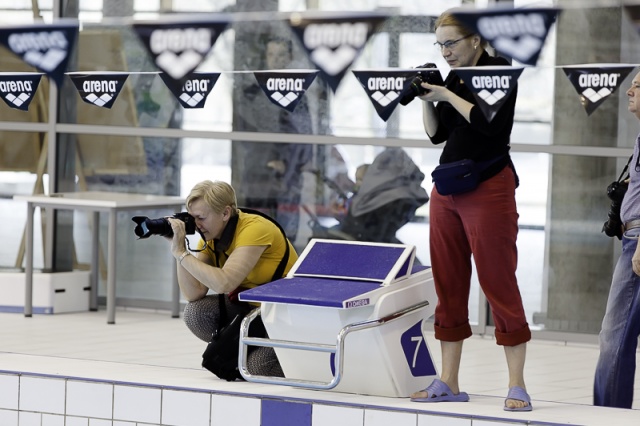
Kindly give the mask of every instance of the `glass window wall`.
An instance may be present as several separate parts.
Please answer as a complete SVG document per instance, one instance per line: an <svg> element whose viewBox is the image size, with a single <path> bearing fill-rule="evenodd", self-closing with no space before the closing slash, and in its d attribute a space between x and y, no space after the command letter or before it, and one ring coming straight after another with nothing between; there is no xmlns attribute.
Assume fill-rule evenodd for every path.
<svg viewBox="0 0 640 426"><path fill-rule="evenodd" d="M198 71L221 73L203 108L185 109L168 89L126 20L132 17L148 18L172 12L263 11L270 13L306 10L308 3L321 10L345 9L335 2L270 1L262 3L221 1L163 2L125 0L110 2L66 2L65 17L79 17L83 23L71 71L124 71L131 74L111 110L83 103L69 79L57 94L44 77L28 112L20 112L0 103L0 143L3 147L0 187L3 223L16 224L1 230L0 266L9 270L21 267L20 257L26 206L11 200L11 195L45 192L50 188L49 170L68 173L64 185L75 189L186 196L193 184L205 179L230 181L237 190L240 206L265 209L285 225L299 251L312 236L370 239L391 225L387 238L415 245L419 262L429 264L429 203L405 205L365 222L349 223L348 206L364 166L388 155L406 156L425 176L418 184L427 194L431 191L430 171L438 164L441 147L432 145L423 131L420 100L398 107L388 121L381 120L356 78L348 71L335 93L318 76L293 114L271 103L260 90L251 71L277 68L268 55L269 41L290 39L290 57L283 67L311 69L311 63L281 18L236 22L222 34ZM562 19L552 29L537 67L525 67L519 82L519 93L512 139L512 157L520 178L517 200L520 217L518 278L529 322L537 331L572 333L594 336L598 332L618 243L600 232L609 207L605 187L618 176L637 132L637 124L627 111L623 95L628 83L590 116L585 113L577 94L557 65L581 62L636 62L635 31L619 7L563 10L582 24L569 28ZM362 1L349 3L352 10L374 10L382 6L395 8L393 16L371 39L351 69L414 67L427 62L436 63L444 76L450 71L434 46L433 19L442 11L461 2L393 2ZM171 259L167 242L160 237L136 241L129 214L118 216L118 295L120 303L152 302L168 303L171 296ZM35 15L52 17L52 2L39 2L40 11L32 11L30 2L0 2L4 20L29 23ZM90 220L82 213L73 214L73 238L79 268L89 262ZM473 324L480 333L490 327L474 273L470 311ZM56 147L73 145L75 154L64 159L58 152L56 167L47 166L46 134L57 134ZM6 51L0 49L0 71L32 71ZM616 21L618 32L598 36L598 45L588 44L594 25ZM42 232L36 225L35 267L44 267ZM140 211L141 216L160 217L173 213L166 211ZM50 95L59 96L57 111L50 111ZM30 129L21 128L25 122L54 128ZM101 243L106 246L106 229L101 229ZM132 11L119 18L115 12Z"/></svg>

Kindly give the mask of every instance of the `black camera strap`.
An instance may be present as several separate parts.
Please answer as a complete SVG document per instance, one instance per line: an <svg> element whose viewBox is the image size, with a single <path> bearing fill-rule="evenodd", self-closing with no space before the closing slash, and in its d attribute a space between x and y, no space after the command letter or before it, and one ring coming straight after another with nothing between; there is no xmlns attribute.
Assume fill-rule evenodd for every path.
<svg viewBox="0 0 640 426"><path fill-rule="evenodd" d="M629 165L633 157L633 156L634 155L630 156L628 161L625 166L617 181L617 182L621 182L629 178L630 176L629 171L628 173Z"/></svg>
<svg viewBox="0 0 640 426"><path fill-rule="evenodd" d="M240 207L240 211L251 214L258 215L272 222L281 232L283 236L285 243L285 253L273 275L271 281L274 281L284 276L284 271L288 262L290 256L289 245L288 239L284 230L278 222L274 219L268 215L258 210Z"/></svg>
<svg viewBox="0 0 640 426"><path fill-rule="evenodd" d="M196 231L201 237L204 242L204 246L200 249L192 249L190 246L189 239L185 237L186 245L188 250L194 252L201 252L207 249L207 246L205 237L203 233L196 227Z"/></svg>
<svg viewBox="0 0 640 426"><path fill-rule="evenodd" d="M270 281L274 281L283 277L284 276L284 272L290 256L289 242L284 230L278 222L267 214L257 210L242 207L238 209L245 213L257 215L266 219L273 223L282 233L285 243L285 253L274 273ZM220 315L218 326L213 336L219 335L223 327L227 325L228 316L225 301L225 294L221 293L218 296ZM216 263L218 258L216 255Z"/></svg>

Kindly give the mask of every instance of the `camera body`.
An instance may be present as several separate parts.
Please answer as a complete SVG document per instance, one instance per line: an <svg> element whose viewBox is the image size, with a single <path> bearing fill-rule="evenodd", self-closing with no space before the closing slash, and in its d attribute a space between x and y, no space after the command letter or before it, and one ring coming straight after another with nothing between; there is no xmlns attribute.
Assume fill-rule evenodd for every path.
<svg viewBox="0 0 640 426"><path fill-rule="evenodd" d="M141 239L147 238L152 235L157 235L171 237L173 236L171 225L167 218L150 219L144 216L135 216L131 218L137 225L134 230L134 233ZM186 212L174 213L173 218L179 219L185 223L185 229L187 235L195 234L196 230L196 225L195 218Z"/></svg>
<svg viewBox="0 0 640 426"><path fill-rule="evenodd" d="M607 196L612 202L608 214L608 219L603 225L602 231L609 237L616 237L620 240L622 239L623 229L623 224L620 217L620 211L622 202L628 187L628 183L624 181L613 181L607 188Z"/></svg>
<svg viewBox="0 0 640 426"><path fill-rule="evenodd" d="M419 71L412 80L404 96L399 100L402 105L408 105L415 97L424 95L430 91L420 86L424 82L434 85L444 85L444 81L443 81L439 71L434 63L427 63L416 68L432 68L436 71Z"/></svg>

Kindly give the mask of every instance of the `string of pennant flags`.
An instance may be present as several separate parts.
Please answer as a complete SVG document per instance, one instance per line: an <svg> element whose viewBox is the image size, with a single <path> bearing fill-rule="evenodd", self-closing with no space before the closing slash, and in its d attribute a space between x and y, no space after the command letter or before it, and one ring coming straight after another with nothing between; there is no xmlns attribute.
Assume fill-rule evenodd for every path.
<svg viewBox="0 0 640 426"><path fill-rule="evenodd" d="M318 74L334 92L371 37L389 16L380 12L318 13L291 13L287 22L316 69L310 70L277 70L235 71L253 73L259 86L272 103L292 112ZM83 101L98 107L112 108L129 75L143 73L114 71L92 72L67 72L68 62L80 28L77 21L62 20L51 24L38 24L0 28L0 43L39 72L0 73L0 96L9 107L26 111L44 74L61 87L65 75L70 78ZM519 8L461 9L455 12L457 18L488 41L498 52L516 60L521 66L469 67L452 69L473 92L484 115L490 122L515 86L525 66L535 66L550 29L562 10L557 7ZM164 83L184 108L202 108L221 73L196 71L234 17L228 14L211 14L192 19L184 18L132 23L132 28L152 58ZM614 92L637 65L609 63L559 66L573 85L587 114L591 114ZM386 122L410 87L417 72L440 73L436 68L389 69L353 70L354 75L370 99L379 117ZM623 6L635 26L640 32L640 4Z"/></svg>

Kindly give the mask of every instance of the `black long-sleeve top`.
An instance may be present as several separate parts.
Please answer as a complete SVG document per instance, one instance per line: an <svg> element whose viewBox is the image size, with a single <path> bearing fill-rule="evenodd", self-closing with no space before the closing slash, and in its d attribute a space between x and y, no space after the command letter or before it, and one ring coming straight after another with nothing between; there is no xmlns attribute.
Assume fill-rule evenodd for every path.
<svg viewBox="0 0 640 426"><path fill-rule="evenodd" d="M440 164L448 163L466 159L470 159L479 162L490 160L503 156L503 159L493 164L481 174L482 180L488 179L497 173L509 163L510 136L514 120L515 106L517 95L517 85L513 89L492 120L488 121L485 117L471 91L452 70L445 80L445 86L451 91L474 105L471 110L469 123L449 102L438 102L435 108L439 123L437 132L430 139L435 145L447 141L440 158ZM485 50L478 61L477 66L499 66L510 65L506 59L499 57L492 57Z"/></svg>

